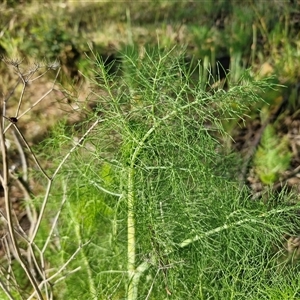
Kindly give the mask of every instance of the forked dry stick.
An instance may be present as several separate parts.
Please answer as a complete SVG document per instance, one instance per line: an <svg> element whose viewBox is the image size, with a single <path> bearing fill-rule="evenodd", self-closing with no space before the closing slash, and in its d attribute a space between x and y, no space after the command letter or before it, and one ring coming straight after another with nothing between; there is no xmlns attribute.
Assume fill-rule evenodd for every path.
<svg viewBox="0 0 300 300"><path fill-rule="evenodd" d="M98 124L99 122L103 122L104 120L95 119L96 120L79 140L69 151L62 160L56 169L51 177L48 175L39 162L31 148L16 123L10 120L24 143L32 156L36 164L42 173L46 178L48 180L48 184L38 218L35 224L34 230L29 238L29 242L28 246L31 251L32 257L35 259L35 257L34 253L32 249L32 245L34 245L34 241L42 220L52 185L54 179L58 173L69 157L77 148L81 146L85 139ZM38 263L35 261L35 265L39 273L43 280L39 285L40 289L44 287L46 294L48 290L47 285L51 279L55 278L59 275L61 271L65 269L72 259L70 259L56 273L55 275L51 276L51 278L46 278L45 270L44 269L45 265L44 258L45 247L47 247L51 235L55 227L52 227L47 240L42 250L37 249L39 253L41 262L41 267L39 267ZM56 223L65 200L63 200L61 207L58 212L55 222ZM85 244L78 248L72 256L73 258L78 252ZM32 293L32 298L34 295Z"/></svg>
<svg viewBox="0 0 300 300"><path fill-rule="evenodd" d="M35 243L35 239L44 215L45 209L49 199L49 196L53 181L71 154L79 147L80 147L86 138L99 122L103 122L105 120L96 119L85 133L73 147L69 151L55 170L52 176L47 173L38 160L22 132L18 126L18 122L21 117L31 110L50 94L55 88L56 83L60 70L57 64L49 66L46 71L34 78L34 74L40 69L40 64L35 64L32 68L25 72L20 67L22 60L11 61L7 60L6 63L13 66L19 78L16 85L8 97L5 98L2 104L2 114L0 130L1 134L0 139L3 162L3 176L0 175L1 182L4 188L6 211L7 216L3 216L8 226L8 233L10 237L12 252L26 273L30 282L33 287L33 291L28 299L44 299L41 292L48 299L53 299L52 290L53 282L58 282L67 276L77 271L79 268L70 271L64 275L62 273L77 254L87 243L82 243L73 254L52 276L48 277L48 273L46 267L45 252L48 247L59 217L61 211L66 200L64 195L59 209L55 217L47 238L41 249ZM23 144L27 148L35 163L40 171L48 182L42 203L37 217L35 207L30 208L34 210L29 212L29 216L32 222L32 226L30 231L25 233L18 223L16 226L13 221L14 212L9 197L8 182L9 178L15 178L26 196L30 199L30 192L25 188L28 181L26 157L23 148ZM52 87L28 108L21 113L20 111L25 93L28 84L43 76L49 69L58 69ZM5 144L5 135L7 131L12 126L14 127L15 141L18 148L23 170L23 178L17 178L13 172L9 173L7 150ZM15 92L18 85L23 84L15 114L15 116L11 117L6 116L6 110L7 102ZM19 236L23 238L27 247L26 256L22 256L24 251L19 248L17 240ZM9 288L7 288L8 294L4 288L3 290L9 297L10 293ZM39 282L36 278L36 272L40 277ZM22 185L22 181L17 179L22 179L26 185ZM9 123L5 122L6 119ZM0 282L0 288L2 287Z"/></svg>
<svg viewBox="0 0 300 300"><path fill-rule="evenodd" d="M7 150L5 142L5 136L3 127L2 116L0 122L0 146L2 157L2 162L3 166L2 169L3 173L1 177L0 177L4 193L5 208L7 220L8 231L12 244L14 250L16 254L16 257L19 263L25 272L39 300L43 300L42 294L39 288L36 280L30 270L24 258L21 254L14 229L13 219L12 214L12 204L10 200L9 189L9 174L8 161Z"/></svg>
<svg viewBox="0 0 300 300"><path fill-rule="evenodd" d="M45 283L46 278L45 275L45 270L42 270L37 260L35 251L37 252L40 259L44 261L43 254L33 241L29 241L35 226L37 217L35 208L31 206L29 211L27 210L31 225L31 230L27 233L25 233L19 223L15 225L13 220L14 212L9 198L8 179L15 178L23 191L26 199L30 198L30 193L26 186L28 184L27 167L26 157L19 140L15 133L15 129L26 146L30 148L25 138L16 125L19 119L49 95L53 91L60 71L59 64L55 63L55 68L53 63L46 66L46 70L34 78L33 77L43 66L37 63L26 71L22 70L21 66L22 60L12 60L3 58L3 61L8 65L12 66L19 77L15 85L8 95L4 99L2 105L2 116L0 120L1 124L0 130L1 132L1 138L0 138L3 163L3 176L0 178L4 189L5 207L6 215L1 214L8 227L7 255L12 251L14 257L19 261L34 289L33 295L39 299L43 299L41 292L38 286L38 282L35 277L37 271ZM20 116L20 110L28 84L36 80L41 77L51 69L58 69L52 87L26 110ZM16 126L13 132L23 168L23 174L22 178L16 178L15 174L8 167L7 158L7 150L5 144L5 134L12 124ZM17 107L14 117L6 117L6 110L8 101L16 91L17 87L21 84L23 85L21 90ZM27 245L26 257L18 245L17 238L21 237ZM33 152L30 151L36 163L40 167L40 171L50 180L50 179L41 167ZM48 300L48 294L47 285L43 289ZM8 126L5 127L5 118L9 121ZM28 204L26 207L29 208Z"/></svg>

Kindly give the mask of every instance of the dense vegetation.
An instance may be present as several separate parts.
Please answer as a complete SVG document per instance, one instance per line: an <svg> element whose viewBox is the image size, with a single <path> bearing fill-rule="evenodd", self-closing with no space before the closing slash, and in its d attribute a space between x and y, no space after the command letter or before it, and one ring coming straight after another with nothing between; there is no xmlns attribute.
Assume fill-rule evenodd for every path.
<svg viewBox="0 0 300 300"><path fill-rule="evenodd" d="M181 2L163 1L120 3L49 1L44 3L7 1L0 4L0 31L2 113L0 135L2 163L1 238L0 299L11 299L299 299L299 228L298 127L299 27L300 5L291 1L229 1Z"/></svg>

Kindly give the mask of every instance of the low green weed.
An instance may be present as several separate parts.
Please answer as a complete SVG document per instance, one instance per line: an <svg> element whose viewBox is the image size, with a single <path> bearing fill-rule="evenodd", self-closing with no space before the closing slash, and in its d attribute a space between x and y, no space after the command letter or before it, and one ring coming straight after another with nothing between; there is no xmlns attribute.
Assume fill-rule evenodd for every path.
<svg viewBox="0 0 300 300"><path fill-rule="evenodd" d="M288 141L286 137L281 138L277 136L275 130L273 126L269 124L265 129L258 149L255 154L254 160L254 164L256 172L260 179L264 184L273 184L278 180L281 173L287 170L290 164L292 155L289 149L288 145Z"/></svg>

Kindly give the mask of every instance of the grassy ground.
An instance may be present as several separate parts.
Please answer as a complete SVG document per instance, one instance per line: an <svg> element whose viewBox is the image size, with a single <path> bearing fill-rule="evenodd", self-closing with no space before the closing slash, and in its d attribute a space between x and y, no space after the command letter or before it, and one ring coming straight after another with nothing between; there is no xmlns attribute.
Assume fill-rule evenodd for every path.
<svg viewBox="0 0 300 300"><path fill-rule="evenodd" d="M90 127L96 115L110 120L101 133L94 133L64 166L56 181L37 240L37 246L42 246L58 206L67 198L61 221L57 223L59 229L47 250L49 276L55 273L50 266L63 265L82 243L89 241L90 245L78 254L78 259L71 264L73 270L80 266L84 269L77 277L63 273L66 279L56 283L61 294L54 289L56 299L122 299L131 293L123 271L145 266L141 262L147 262L139 288L142 299L193 299L244 299L247 290L252 292L249 299L297 299L299 293L293 271L299 267L294 263L299 257L298 243L297 215L282 213L282 219L276 217L282 203L295 204L299 193L299 103L300 53L299 48L300 4L293 1L154 1L150 2L48 1L3 2L0 6L0 54L9 59L24 58L24 67L34 60L48 64L59 60L61 68L53 93L18 121L18 125L31 146L37 151L45 169L54 173L59 163ZM223 163L213 153L222 152L210 137L193 132L213 152L204 156L205 166L200 165L193 153L205 151L195 143L187 128L204 130L196 121L198 117L207 127L219 126L225 128L213 136L225 147ZM186 116L170 100L173 96L184 107L181 87L184 81L182 74L191 69L195 70L184 92L189 101L197 99L196 91L209 99L211 107L205 119L201 119L201 110L192 107ZM27 87L22 102L21 111L26 110L50 89L56 73L51 71ZM0 89L5 100L18 80L15 70L2 61L0 67ZM138 194L143 206L135 208L135 214L141 219L130 219L130 180L138 178L137 185L145 186L149 194ZM167 140L169 147L168 159L180 166L180 171L145 171L156 156L166 159L165 146ZM42 202L43 188L47 183L33 166L32 184L35 197L32 204L37 205ZM148 129L161 126L163 131L150 142L152 148L144 150L136 159L135 154ZM137 263L130 261L130 250L125 248L133 242L128 235L130 222L137 224ZM252 224L232 232L224 230L223 225L228 222L234 226L249 215L258 219ZM7 107L7 116L14 116L22 88L18 87L10 98ZM176 111L180 126L160 120L171 111ZM211 99L217 102L220 89L226 91L224 110L219 110ZM247 184L248 201L242 202L235 186ZM158 88L163 96L161 105L148 112ZM275 264L269 256L275 252L280 261L293 266L287 270ZM255 270L249 267L257 262L260 279L256 287L252 286ZM222 198L222 191L227 191L228 200L224 195L224 208L216 207L214 202ZM206 232L198 244L193 247L192 237L202 231ZM206 206L194 196L196 192L212 200ZM141 168L134 177L126 167L140 164ZM181 148L188 162L182 161L176 150L181 140ZM199 171L207 183L200 187L196 178ZM211 173L210 159L218 161L220 165ZM174 48L169 55L164 63L159 54ZM128 202L121 201L121 190L128 194ZM221 174L225 181L215 182L210 179ZM177 179L184 185L192 187L193 192L182 189ZM217 210L216 214L203 213L208 207ZM247 238L254 245L247 255ZM207 189L210 183L220 187L214 191ZM215 226L221 233L217 236L210 232ZM156 165L165 167L165 161L157 159ZM121 113L133 112L127 120ZM182 173L183 168L191 170L189 176ZM190 201L183 205L178 195ZM183 241L192 248L179 247ZM266 225L266 234L261 231L261 224ZM263 261L253 259L264 256L269 258ZM281 191L293 193L292 199ZM217 252L223 254L217 259L213 254ZM232 150L238 153L232 161ZM197 207L200 212L195 213L191 206ZM107 71L107 82L102 81ZM99 193L99 182L104 190ZM282 247L276 252L277 243ZM185 215L178 213L178 207ZM59 259L52 259L58 253Z"/></svg>

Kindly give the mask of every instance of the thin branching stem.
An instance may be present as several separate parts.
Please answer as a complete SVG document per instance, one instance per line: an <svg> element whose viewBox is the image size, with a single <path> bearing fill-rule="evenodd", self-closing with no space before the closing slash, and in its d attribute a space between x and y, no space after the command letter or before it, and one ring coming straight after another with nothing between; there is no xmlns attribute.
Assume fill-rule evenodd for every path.
<svg viewBox="0 0 300 300"><path fill-rule="evenodd" d="M46 240L42 249L41 250L41 251L43 254L46 250L49 244L50 240L57 225L58 220L65 203L67 199L66 192L67 194L66 188L66 184L67 183L63 182L63 195L61 203L59 209L58 209L56 214L54 218L53 217L52 225Z"/></svg>
<svg viewBox="0 0 300 300"><path fill-rule="evenodd" d="M53 83L51 88L35 102L27 109L25 111L18 115L15 116L19 119L23 116L25 115L41 102L44 99L54 90L55 86L60 70L60 67L57 72ZM6 133L8 129L9 129L12 124L13 123L9 123L7 127L4 129L4 133Z"/></svg>
<svg viewBox="0 0 300 300"><path fill-rule="evenodd" d="M8 162L7 151L5 143L5 137L2 125L2 119L0 122L0 144L2 156L2 160L3 166L2 168L3 172L3 177L2 184L4 192L5 210L6 210L8 230L12 243L15 252L18 260L21 266L25 272L33 287L35 292L37 295L38 299L42 300L43 299L42 295L35 278L29 269L20 251L14 229L12 214L12 207L11 202L9 196L9 188L8 184L9 180L9 173Z"/></svg>
<svg viewBox="0 0 300 300"><path fill-rule="evenodd" d="M39 284L39 288L40 288L46 283L48 283L53 280L62 273L62 271L66 269L67 267L76 256L82 248L86 246L90 241L87 242L79 246L76 250L66 262L51 276L44 280ZM34 292L33 294L26 300L31 300L34 296ZM77 271L81 269L81 267L76 268L76 272ZM73 271L74 273L74 270Z"/></svg>
<svg viewBox="0 0 300 300"><path fill-rule="evenodd" d="M41 208L40 209L39 215L37 220L31 237L30 238L30 243L31 245L34 241L38 231L40 227L41 222L44 215L45 210L48 200L52 185L53 181L50 179L49 178L48 182L44 197Z"/></svg>
<svg viewBox="0 0 300 300"><path fill-rule="evenodd" d="M48 182L44 197L44 199L41 206L39 216L36 223L35 228L31 237L31 243L33 242L35 238L41 223L49 196L52 186L53 181L56 176L62 167L70 156L83 142L90 133L96 126L100 121L101 120L97 119L79 140L70 150L61 161L57 168L55 170L51 178L47 176ZM45 173L43 172L43 174L47 174Z"/></svg>
<svg viewBox="0 0 300 300"><path fill-rule="evenodd" d="M97 118L96 121L95 121L78 141L69 151L62 160L54 172L52 176L52 178L56 178L55 177L65 163L66 161L75 150L80 146L81 146L84 141L91 132L99 123L104 121Z"/></svg>
<svg viewBox="0 0 300 300"><path fill-rule="evenodd" d="M20 75L20 77L23 83L22 91L21 91L19 99L18 104L16 111L16 116L15 114L16 118L19 114L20 109L23 98L28 82L26 82L26 81L22 75Z"/></svg>
<svg viewBox="0 0 300 300"><path fill-rule="evenodd" d="M23 147L21 144L19 139L16 134L15 130L12 131L15 142L16 145L19 153L22 166L22 178L24 182L27 182L28 180L28 166L27 161Z"/></svg>
<svg viewBox="0 0 300 300"><path fill-rule="evenodd" d="M13 125L18 133L22 139L22 140L26 146L35 162L37 166L44 176L49 180L51 180L51 179L46 172L42 167L39 162L36 156L29 145L26 139L16 124L13 124Z"/></svg>
<svg viewBox="0 0 300 300"><path fill-rule="evenodd" d="M59 282L64 280L69 276L72 274L76 273L77 272L82 268L80 267L78 267L74 269L70 271L69 271L61 277L57 279L57 280L53 282L53 285L57 284Z"/></svg>
<svg viewBox="0 0 300 300"><path fill-rule="evenodd" d="M204 233L200 235L196 235L192 238L187 239L181 242L178 246L182 248L186 247L193 243L198 241L205 237L209 236L214 234L231 228L235 228L242 225L246 223L256 223L260 224L265 228L269 227L268 226L268 225L263 219L268 217L274 215L290 211L295 211L299 209L300 205L296 205L291 207L278 209L273 209L267 212L268 213L263 213L259 215L252 218L247 218L231 223L215 228Z"/></svg>
<svg viewBox="0 0 300 300"><path fill-rule="evenodd" d="M135 271L135 242L135 230L134 209L135 205L134 186L134 172L136 161L140 152L144 146L146 141L153 132L164 122L180 113L181 112L193 106L198 105L200 101L204 101L207 99L196 99L196 100L181 107L171 112L164 117L160 120L155 122L155 123L145 134L140 140L135 148L131 157L130 167L128 168L127 189L128 214L127 217L127 257L128 261L127 265L128 269L129 281L128 291L127 293L128 299L133 300L137 299L138 291L138 282L141 275ZM211 98L208 96L207 100Z"/></svg>

